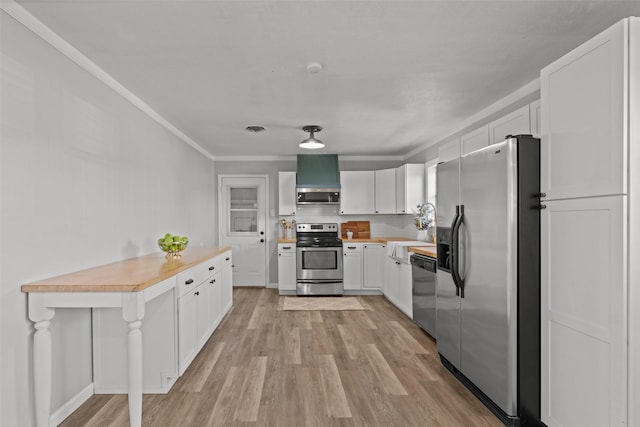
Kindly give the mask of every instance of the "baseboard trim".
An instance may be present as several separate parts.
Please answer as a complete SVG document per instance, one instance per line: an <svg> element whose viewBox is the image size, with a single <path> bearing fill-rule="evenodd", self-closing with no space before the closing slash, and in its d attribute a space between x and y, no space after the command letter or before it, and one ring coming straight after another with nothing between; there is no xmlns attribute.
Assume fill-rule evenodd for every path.
<svg viewBox="0 0 640 427"><path fill-rule="evenodd" d="M82 390L75 396L64 404L53 413L51 414L50 419L50 426L57 426L60 424L70 415L76 410L94 394L94 388L93 383L91 383Z"/></svg>

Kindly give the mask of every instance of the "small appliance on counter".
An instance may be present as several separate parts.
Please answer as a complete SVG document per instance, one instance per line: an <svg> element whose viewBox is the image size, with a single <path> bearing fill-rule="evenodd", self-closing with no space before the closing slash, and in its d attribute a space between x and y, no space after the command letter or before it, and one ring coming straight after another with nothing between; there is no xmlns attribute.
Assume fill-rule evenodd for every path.
<svg viewBox="0 0 640 427"><path fill-rule="evenodd" d="M338 223L301 223L296 225L296 295L343 295L343 251L342 242L338 236Z"/></svg>

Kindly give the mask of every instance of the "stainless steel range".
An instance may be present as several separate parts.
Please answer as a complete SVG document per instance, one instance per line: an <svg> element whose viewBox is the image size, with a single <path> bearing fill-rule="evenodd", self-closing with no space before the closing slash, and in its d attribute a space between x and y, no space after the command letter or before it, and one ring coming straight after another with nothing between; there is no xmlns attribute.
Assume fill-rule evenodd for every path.
<svg viewBox="0 0 640 427"><path fill-rule="evenodd" d="M296 233L297 237L296 248L297 258L296 262L297 280L297 295L343 295L343 255L342 242L338 236L338 223L301 223L296 225Z"/></svg>

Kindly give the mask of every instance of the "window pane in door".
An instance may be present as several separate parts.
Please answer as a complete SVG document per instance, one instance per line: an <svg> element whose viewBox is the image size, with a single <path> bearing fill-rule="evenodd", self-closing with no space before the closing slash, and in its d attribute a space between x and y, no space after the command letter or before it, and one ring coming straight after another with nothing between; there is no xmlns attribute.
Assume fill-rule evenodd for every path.
<svg viewBox="0 0 640 427"><path fill-rule="evenodd" d="M243 210L241 211L230 211L229 215L230 221L229 228L230 232L257 232L257 210Z"/></svg>
<svg viewBox="0 0 640 427"><path fill-rule="evenodd" d="M239 209L257 209L257 188L230 188L230 210Z"/></svg>

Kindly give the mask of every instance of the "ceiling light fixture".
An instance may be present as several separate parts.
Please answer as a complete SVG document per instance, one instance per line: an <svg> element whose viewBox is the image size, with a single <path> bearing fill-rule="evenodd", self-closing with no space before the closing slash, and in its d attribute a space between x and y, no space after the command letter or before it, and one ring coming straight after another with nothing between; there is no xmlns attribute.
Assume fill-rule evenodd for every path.
<svg viewBox="0 0 640 427"><path fill-rule="evenodd" d="M256 133L261 132L265 130L265 127L261 126L248 126L244 129L250 132Z"/></svg>
<svg viewBox="0 0 640 427"><path fill-rule="evenodd" d="M315 138L314 135L315 132L320 132L322 129L322 127L315 125L307 125L302 128L305 132L309 132L310 136L306 139L299 143L299 147L307 149L317 149L325 147L325 144L321 141Z"/></svg>

